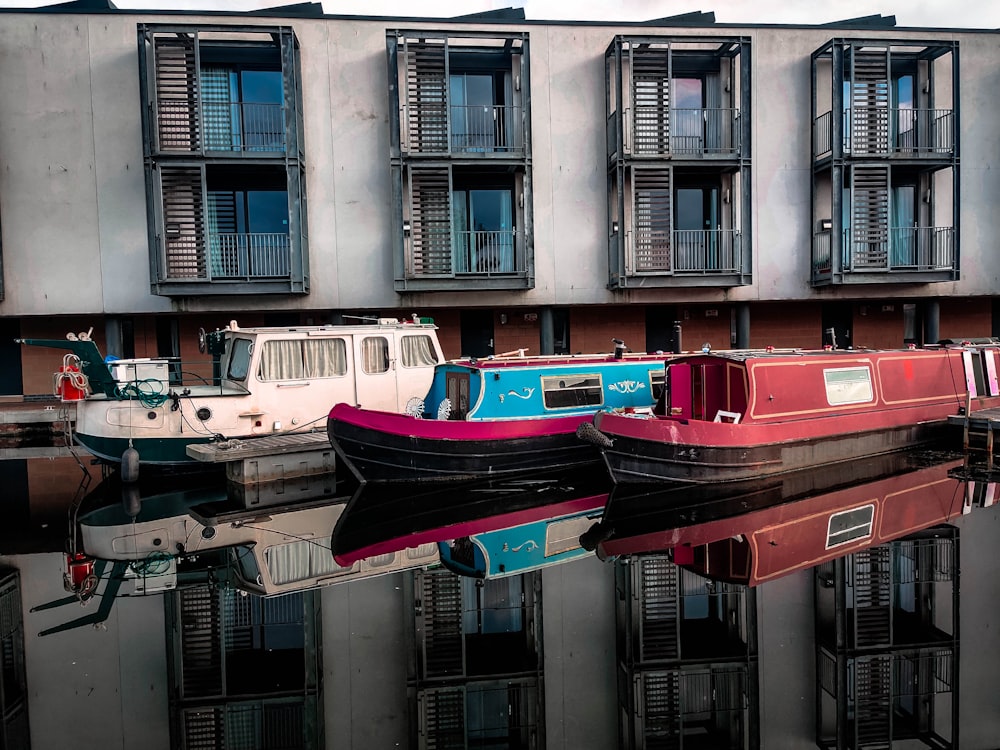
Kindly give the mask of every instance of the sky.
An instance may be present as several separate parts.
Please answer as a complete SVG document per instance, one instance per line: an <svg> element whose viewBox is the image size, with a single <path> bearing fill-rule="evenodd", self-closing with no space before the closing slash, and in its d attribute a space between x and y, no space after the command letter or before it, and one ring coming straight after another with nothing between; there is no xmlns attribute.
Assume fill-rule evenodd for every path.
<svg viewBox="0 0 1000 750"><path fill-rule="evenodd" d="M1000 0L839 0L823 3L809 0L630 0L449 0L322 0L324 11L329 14L419 17L447 17L513 6L523 7L528 20L644 21L696 11L714 12L716 22L725 24L762 23L815 24L872 15L895 16L897 26L988 29L1000 29ZM156 10L226 10L235 11L274 7L293 3L297 0L112 0L119 9ZM24 8L55 4L46 0L0 0L0 8Z"/></svg>

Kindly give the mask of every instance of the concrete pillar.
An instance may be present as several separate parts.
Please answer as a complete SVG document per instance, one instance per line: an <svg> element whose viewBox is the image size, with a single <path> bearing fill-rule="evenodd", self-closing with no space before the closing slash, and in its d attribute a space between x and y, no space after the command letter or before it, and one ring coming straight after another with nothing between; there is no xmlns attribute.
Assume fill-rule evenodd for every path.
<svg viewBox="0 0 1000 750"><path fill-rule="evenodd" d="M739 349L746 349L750 348L750 312L748 303L741 303L736 306L736 338L735 347Z"/></svg>
<svg viewBox="0 0 1000 750"><path fill-rule="evenodd" d="M924 303L924 311L923 315L924 321L924 344L936 344L940 339L940 312L938 300L929 300Z"/></svg>
<svg viewBox="0 0 1000 750"><path fill-rule="evenodd" d="M540 355L551 355L555 353L554 343L555 339L554 334L554 318L552 309L549 307L545 307L540 310L539 319L540 351Z"/></svg>

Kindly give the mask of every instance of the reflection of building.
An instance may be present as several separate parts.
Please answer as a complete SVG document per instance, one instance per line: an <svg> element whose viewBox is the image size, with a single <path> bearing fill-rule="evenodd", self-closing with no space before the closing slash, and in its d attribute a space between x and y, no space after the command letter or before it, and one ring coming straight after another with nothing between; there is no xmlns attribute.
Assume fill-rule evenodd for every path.
<svg viewBox="0 0 1000 750"><path fill-rule="evenodd" d="M943 526L823 564L814 570L816 611L817 743L822 748L888 747L895 741L914 740L927 747L954 748L965 746L959 743L958 629L959 597L959 535L956 527Z"/></svg>
<svg viewBox="0 0 1000 750"><path fill-rule="evenodd" d="M641 748L694 746L739 750L760 747L756 596L753 588L711 581L674 565L665 555L643 555L616 566L620 721L620 748Z"/></svg>
<svg viewBox="0 0 1000 750"><path fill-rule="evenodd" d="M519 9L438 20L324 15L318 2L263 13L157 14L116 10L109 1L80 0L38 10L6 11L0 49L11 86L0 91L4 119L0 296L0 395L49 395L58 361L51 352L24 351L13 338L47 338L90 329L105 354L197 358L196 335L236 319L243 325L335 322L356 315L407 317L415 311L439 322L446 355L480 355L526 348L534 353L608 351L617 337L636 351L668 350L679 321L688 347L883 346L1000 333L994 276L986 272L998 231L993 184L978 171L998 159L994 117L975 102L992 101L996 51L992 31L899 29L892 18L875 17L813 26L723 25L709 12L634 24L527 20ZM19 291L14 280L32 278L32 294Z"/></svg>
<svg viewBox="0 0 1000 750"><path fill-rule="evenodd" d="M29 744L28 697L27 689L20 579L18 571L0 566L0 650L3 668L0 672L0 748L27 748Z"/></svg>

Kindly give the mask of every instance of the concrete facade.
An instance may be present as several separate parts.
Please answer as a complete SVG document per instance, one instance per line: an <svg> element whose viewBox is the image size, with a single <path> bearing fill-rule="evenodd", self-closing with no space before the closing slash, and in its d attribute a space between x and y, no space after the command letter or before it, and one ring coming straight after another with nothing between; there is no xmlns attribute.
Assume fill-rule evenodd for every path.
<svg viewBox="0 0 1000 750"><path fill-rule="evenodd" d="M499 316L559 307L568 310L574 351L581 351L587 307L614 321L624 309L666 305L696 328L708 313L714 347L727 346L732 305L749 304L750 339L756 342L758 313L765 322L773 305L785 323L834 300L849 304L859 322L862 307L912 304L927 300L964 300L982 307L984 314L963 322L963 336L995 334L991 311L1000 281L994 250L1000 218L992 208L1000 191L1000 140L991 104L999 97L996 31L904 29L881 26L768 27L633 25L506 20L480 24L433 20L342 17L288 18L227 14L138 14L134 12L73 12L72 7L56 12L2 11L0 98L0 206L4 280L0 316L18 322L25 336L63 316L67 327L93 325L101 336L105 319L132 318L140 332L147 316L172 316L184 333L234 317L281 312L320 319L332 313L366 311L439 314L486 308L496 313L496 352L526 336L538 343L537 321L521 332L500 323ZM136 26L140 23L285 25L293 29L300 46L303 96L310 290L308 294L168 297L151 294ZM386 72L386 32L397 28L458 32L527 33L529 40L534 288L517 291L467 287L461 291L393 291L389 121ZM609 289L604 52L616 35L745 36L752 51L751 124L752 282L743 286ZM812 287L809 271L813 213L810 203L810 54L834 37L958 42L960 71L956 111L960 113L960 280ZM880 320L871 341L903 344L899 315ZM819 322L788 334L779 345L818 346L821 335ZM27 373L23 393L39 393L38 377ZM942 307L940 328L949 328L952 312ZM138 338L137 357L150 345Z"/></svg>

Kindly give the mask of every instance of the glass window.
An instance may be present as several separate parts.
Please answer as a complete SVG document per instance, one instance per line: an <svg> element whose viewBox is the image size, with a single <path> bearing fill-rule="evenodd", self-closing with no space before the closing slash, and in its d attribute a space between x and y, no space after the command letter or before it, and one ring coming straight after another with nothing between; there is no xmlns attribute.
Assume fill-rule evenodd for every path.
<svg viewBox="0 0 1000 750"><path fill-rule="evenodd" d="M827 549L845 544L851 541L871 536L875 505L868 505L862 507L834 514L830 517L828 530Z"/></svg>
<svg viewBox="0 0 1000 750"><path fill-rule="evenodd" d="M870 370L866 367L853 367L847 368L827 369L823 371L826 388L827 400L830 405L840 405L869 402L873 400L873 393Z"/></svg>
<svg viewBox="0 0 1000 750"><path fill-rule="evenodd" d="M664 370L650 371L649 375L650 379L650 390L653 402L657 402L664 392L665 382L665 368Z"/></svg>
<svg viewBox="0 0 1000 750"><path fill-rule="evenodd" d="M248 375L252 350L252 343L249 339L237 338L232 341L229 365L227 372L227 378L234 380L245 380Z"/></svg>
<svg viewBox="0 0 1000 750"><path fill-rule="evenodd" d="M431 366L438 363L437 356L430 336L424 335L410 335L401 338L401 358L403 367L412 367Z"/></svg>
<svg viewBox="0 0 1000 750"><path fill-rule="evenodd" d="M542 377L542 384L543 398L545 407L550 409L573 408L583 406L600 406L603 402L603 389L600 375L592 374L590 375L571 375Z"/></svg>
<svg viewBox="0 0 1000 750"><path fill-rule="evenodd" d="M330 339L317 339L274 341L264 341L262 349L259 370L259 376L262 381L295 380L309 378L326 378L342 376L347 373L347 360L346 343L344 339L334 338Z"/></svg>
<svg viewBox="0 0 1000 750"><path fill-rule="evenodd" d="M368 374L375 374L388 372L390 360L389 351L389 346L387 338L379 336L380 337L365 337L361 343L361 350L362 358L361 365L364 372Z"/></svg>

